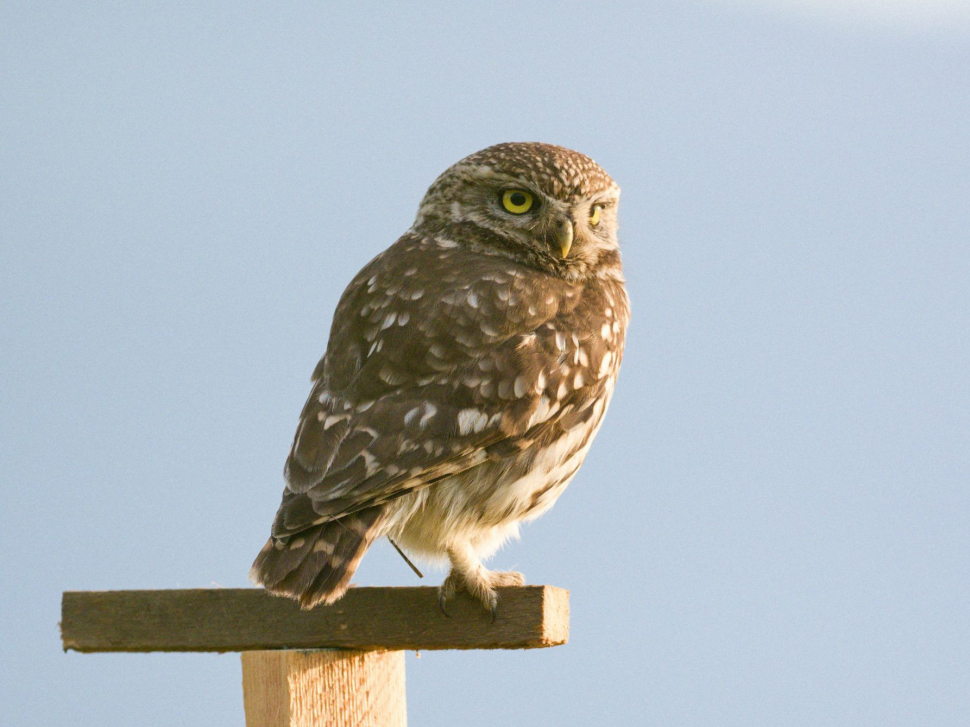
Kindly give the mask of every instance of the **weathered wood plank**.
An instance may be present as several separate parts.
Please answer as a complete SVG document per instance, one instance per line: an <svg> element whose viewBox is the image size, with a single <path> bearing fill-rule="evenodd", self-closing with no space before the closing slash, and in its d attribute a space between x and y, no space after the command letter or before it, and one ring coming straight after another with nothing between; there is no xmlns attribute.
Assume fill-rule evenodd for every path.
<svg viewBox="0 0 970 727"><path fill-rule="evenodd" d="M61 630L64 649L85 652L213 651L218 652L281 649L349 648L358 649L509 649L549 647L568 641L568 591L550 586L499 588L499 609L496 621L476 602L463 594L449 603L449 618L440 612L434 587L353 588L337 603L302 612L294 601L272 596L260 589L215 589L72 592L63 593Z"/></svg>

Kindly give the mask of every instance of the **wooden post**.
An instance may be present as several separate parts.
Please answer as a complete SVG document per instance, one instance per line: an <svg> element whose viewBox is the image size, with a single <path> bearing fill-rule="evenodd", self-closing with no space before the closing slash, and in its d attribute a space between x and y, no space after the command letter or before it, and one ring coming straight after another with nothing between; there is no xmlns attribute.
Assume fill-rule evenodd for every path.
<svg viewBox="0 0 970 727"><path fill-rule="evenodd" d="M281 651L251 651L242 653L243 691L247 727L406 727L405 659L403 651L324 650L312 652L285 650Z"/></svg>
<svg viewBox="0 0 970 727"><path fill-rule="evenodd" d="M496 620L466 594L449 601L449 618L439 611L435 588L353 588L336 604L302 612L294 601L274 597L259 589L213 589L146 591L68 592L63 593L61 630L64 649L84 652L241 651L247 727L305 727L330 724L334 727L405 727L404 650L541 648L563 644L568 640L568 591L548 586L499 588L499 608Z"/></svg>

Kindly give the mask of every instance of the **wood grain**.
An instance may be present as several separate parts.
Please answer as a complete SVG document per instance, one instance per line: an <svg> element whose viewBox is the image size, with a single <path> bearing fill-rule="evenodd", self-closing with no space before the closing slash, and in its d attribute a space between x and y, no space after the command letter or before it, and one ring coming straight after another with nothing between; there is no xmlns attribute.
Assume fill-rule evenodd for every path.
<svg viewBox="0 0 970 727"><path fill-rule="evenodd" d="M242 654L243 691L247 727L406 727L405 661L403 651L322 650L318 651L250 651Z"/></svg>
<svg viewBox="0 0 970 727"><path fill-rule="evenodd" d="M550 586L501 587L497 620L464 594L449 602L449 618L438 609L436 589L427 587L397 588L353 588L337 603L302 612L294 601L272 596L260 589L217 589L69 592L63 593L61 631L64 650L91 652L212 651L216 652L285 649L347 648L364 650L387 649L511 649L549 647L568 642L568 591Z"/></svg>

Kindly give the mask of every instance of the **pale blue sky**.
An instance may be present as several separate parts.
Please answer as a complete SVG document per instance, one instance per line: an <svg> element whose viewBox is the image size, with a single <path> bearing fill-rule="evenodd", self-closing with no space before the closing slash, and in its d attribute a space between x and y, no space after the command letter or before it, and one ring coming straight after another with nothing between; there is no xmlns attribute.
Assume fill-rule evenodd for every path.
<svg viewBox="0 0 970 727"><path fill-rule="evenodd" d="M284 458L339 294L355 271L409 226L424 188L450 163L496 141L537 139L577 148L599 161L624 188L619 221L635 317L613 406L587 464L554 509L492 561L572 591L572 643L542 652L425 653L407 661L412 725L959 725L970 711L970 17L959 3L725 0L704 2L333 5L3 3L0 13L0 543L0 701L10 725L240 725L243 718L237 655L62 655L57 627L62 589L241 587L279 502ZM414 584L417 580L387 545L368 554L356 580L362 584Z"/></svg>

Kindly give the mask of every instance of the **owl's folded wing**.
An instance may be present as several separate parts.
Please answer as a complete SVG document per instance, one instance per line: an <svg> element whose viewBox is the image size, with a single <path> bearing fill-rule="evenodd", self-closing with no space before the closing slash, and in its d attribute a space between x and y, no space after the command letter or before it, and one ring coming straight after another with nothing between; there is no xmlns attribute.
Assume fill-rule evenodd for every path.
<svg viewBox="0 0 970 727"><path fill-rule="evenodd" d="M309 408L300 426L286 469L287 489L272 532L277 537L289 535L317 523L384 503L489 460L507 457L510 449L518 451L551 440L598 413L593 405L601 399L593 394L594 385L568 393L562 406L545 392L537 392L534 384L530 391L519 390L520 397L512 401L496 400L463 406L453 402L454 390L435 386L410 391L404 390L373 402L362 411L318 408L319 398Z"/></svg>
<svg viewBox="0 0 970 727"><path fill-rule="evenodd" d="M460 271L471 283L419 275L422 256L463 256L462 249L416 243L405 237L357 275L338 305L327 354L314 375L314 387L304 408L286 468L287 487L272 533L281 538L320 522L378 505L507 453L508 447L522 449L552 437L590 417L612 364L595 320L582 322L598 331L595 337L584 336L564 313L562 283L522 278L479 255L457 260L446 268Z"/></svg>

